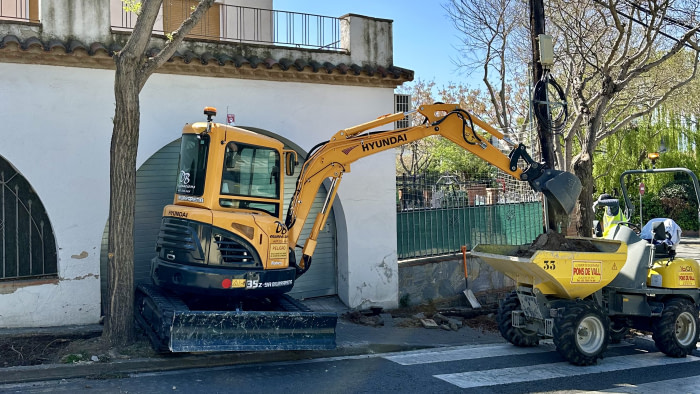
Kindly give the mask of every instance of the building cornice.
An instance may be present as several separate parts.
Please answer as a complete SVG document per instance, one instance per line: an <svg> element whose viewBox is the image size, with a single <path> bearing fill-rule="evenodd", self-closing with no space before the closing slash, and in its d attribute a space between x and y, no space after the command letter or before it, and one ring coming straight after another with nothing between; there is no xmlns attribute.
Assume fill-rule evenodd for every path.
<svg viewBox="0 0 700 394"><path fill-rule="evenodd" d="M166 74L292 82L393 88L413 79L414 71L394 66L389 67L325 62L287 57L277 58L273 56L257 56L262 53L274 55L275 51L227 51L224 45L210 45L197 52L186 49L177 52L156 72ZM92 43L88 45L76 40L65 41L57 40L44 41L36 37L30 37L23 40L14 35L5 35L0 41L0 62L26 64L33 64L100 69L115 69L113 55L122 48L119 44ZM160 48L157 44L148 51L147 55L156 53ZM286 54L294 56L298 51L287 51ZM237 44L239 48L246 44Z"/></svg>

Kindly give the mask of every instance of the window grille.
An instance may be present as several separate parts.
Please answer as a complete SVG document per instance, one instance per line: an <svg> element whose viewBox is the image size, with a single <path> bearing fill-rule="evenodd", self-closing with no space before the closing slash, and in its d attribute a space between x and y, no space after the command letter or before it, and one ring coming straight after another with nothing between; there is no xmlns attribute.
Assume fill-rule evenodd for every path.
<svg viewBox="0 0 700 394"><path fill-rule="evenodd" d="M411 96L407 94L394 94L394 104L395 112L407 112L411 110ZM405 117L400 120L395 122L395 128L406 128L410 126L409 117Z"/></svg>
<svg viewBox="0 0 700 394"><path fill-rule="evenodd" d="M54 234L44 207L36 193L27 180L21 175L6 161L0 156L0 280L12 280L52 276L57 276L57 252Z"/></svg>

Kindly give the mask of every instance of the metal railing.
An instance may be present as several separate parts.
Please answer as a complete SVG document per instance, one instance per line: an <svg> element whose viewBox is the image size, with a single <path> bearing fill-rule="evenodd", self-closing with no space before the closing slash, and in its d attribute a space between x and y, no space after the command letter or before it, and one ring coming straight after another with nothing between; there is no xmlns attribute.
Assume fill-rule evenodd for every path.
<svg viewBox="0 0 700 394"><path fill-rule="evenodd" d="M38 22L38 0L0 0L0 20L6 20L30 22Z"/></svg>
<svg viewBox="0 0 700 394"><path fill-rule="evenodd" d="M526 183L517 181L502 173L493 177L467 181L451 175L438 176L425 174L397 177L397 247L399 259L415 258L449 254L458 252L464 244L470 250L478 243L516 245L530 243L542 232L543 214L540 196L532 191Z"/></svg>
<svg viewBox="0 0 700 394"><path fill-rule="evenodd" d="M246 43L257 43L313 49L343 50L340 46L340 18L312 14L220 4L215 4L187 37L199 39ZM154 34L168 34L175 30L191 12L191 4L185 0L174 5L164 4L161 18L154 27ZM117 30L128 31L134 28L138 16L120 7L121 13L119 18L112 16L112 29ZM112 13L117 8L112 6Z"/></svg>

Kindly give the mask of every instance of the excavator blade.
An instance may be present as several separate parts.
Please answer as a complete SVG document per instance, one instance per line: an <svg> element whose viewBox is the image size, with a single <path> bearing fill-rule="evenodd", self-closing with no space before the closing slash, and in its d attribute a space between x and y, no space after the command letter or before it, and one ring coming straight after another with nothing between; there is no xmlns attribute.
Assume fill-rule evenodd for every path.
<svg viewBox="0 0 700 394"><path fill-rule="evenodd" d="M174 314L170 336L169 350L173 352L241 351L292 350L319 350L335 348L335 330L337 315L333 313L261 311L220 312L206 311L181 311Z"/></svg>
<svg viewBox="0 0 700 394"><path fill-rule="evenodd" d="M150 339L155 350L159 352L263 351L268 350L322 350L335 348L337 314L330 312L313 312L305 305L285 294L271 299L265 307L258 310L191 310L179 296L152 285L141 284L136 289L136 319Z"/></svg>
<svg viewBox="0 0 700 394"><path fill-rule="evenodd" d="M550 204L554 206L555 210L569 215L573 211L582 188L580 180L573 173L557 170L547 169L541 176L529 182L534 189L542 192L545 196Z"/></svg>

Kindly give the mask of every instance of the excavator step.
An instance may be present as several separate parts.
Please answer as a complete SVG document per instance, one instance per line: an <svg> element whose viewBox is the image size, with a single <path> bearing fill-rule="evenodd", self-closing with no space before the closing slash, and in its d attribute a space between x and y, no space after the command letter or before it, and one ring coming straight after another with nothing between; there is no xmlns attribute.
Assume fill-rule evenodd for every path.
<svg viewBox="0 0 700 394"><path fill-rule="evenodd" d="M175 295L152 285L140 285L137 290L136 302L137 320L148 333L154 348L158 351L183 352L238 351L290 350L322 350L335 348L335 331L337 320L337 313L313 312L302 303L285 294L268 300L267 310L235 310L227 311L191 310Z"/></svg>

